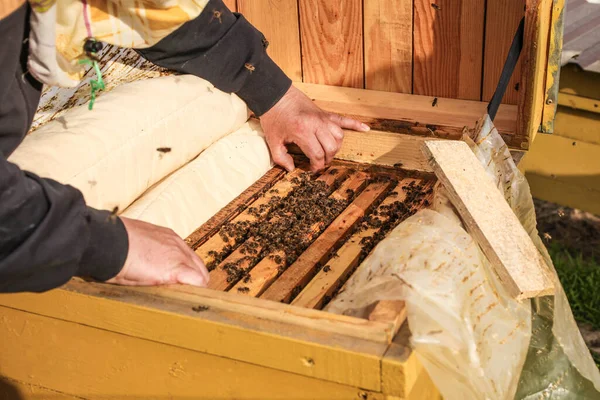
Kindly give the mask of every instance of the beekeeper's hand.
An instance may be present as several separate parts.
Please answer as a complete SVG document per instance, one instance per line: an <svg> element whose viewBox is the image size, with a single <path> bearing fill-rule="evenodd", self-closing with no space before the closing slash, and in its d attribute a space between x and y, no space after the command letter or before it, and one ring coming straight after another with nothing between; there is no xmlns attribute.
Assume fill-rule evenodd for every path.
<svg viewBox="0 0 600 400"><path fill-rule="evenodd" d="M120 217L127 231L129 242L128 254L122 270L108 282L122 285L147 286L170 284L186 284L205 287L209 280L209 274L202 260L187 246L183 240L170 229L165 228L137 220Z"/></svg>
<svg viewBox="0 0 600 400"><path fill-rule="evenodd" d="M344 135L342 128L350 129L358 131L368 131L369 127L361 122L335 114L326 112L317 107L308 97L292 85L284 96L267 112L260 117L261 124L274 162L289 171L294 170L294 163L292 158L287 152L285 144L296 143L310 160L312 170L317 171L330 164L335 155L340 149Z"/></svg>

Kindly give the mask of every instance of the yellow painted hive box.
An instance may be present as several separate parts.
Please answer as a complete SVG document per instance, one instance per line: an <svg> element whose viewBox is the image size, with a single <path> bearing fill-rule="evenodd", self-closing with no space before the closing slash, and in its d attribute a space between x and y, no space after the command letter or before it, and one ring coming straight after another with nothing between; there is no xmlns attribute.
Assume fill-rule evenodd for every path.
<svg viewBox="0 0 600 400"><path fill-rule="evenodd" d="M75 279L58 289L41 294L0 295L0 394L8 398L95 399L305 398L310 399L434 399L441 398L429 376L409 347L410 334L402 302L378 302L366 319L334 314L322 310L379 240L408 216L430 205L439 179L422 147L427 140L454 141L474 131L476 123L485 113L520 18L525 17L525 44L519 65L494 122L509 147L516 152L526 151L539 128L553 119L556 105L551 99L555 67L552 56L561 2L527 0L524 13L522 1L457 1L432 8L431 1L385 1L281 0L266 13L262 1L228 1L269 37L271 54L301 90L323 109L354 117L371 125L370 133L348 132L335 162L327 169L309 177L301 154L295 156L299 169L288 174L276 166L186 239L211 270L210 288L202 289L186 286L143 288L121 287ZM106 49L103 57L127 63L121 49ZM130 78L147 78L157 70L130 70ZM303 222L294 225L288 220L304 213ZM269 249L267 256L256 259L264 247ZM290 237L300 238L297 246L290 246ZM317 203L327 207L311 209Z"/></svg>

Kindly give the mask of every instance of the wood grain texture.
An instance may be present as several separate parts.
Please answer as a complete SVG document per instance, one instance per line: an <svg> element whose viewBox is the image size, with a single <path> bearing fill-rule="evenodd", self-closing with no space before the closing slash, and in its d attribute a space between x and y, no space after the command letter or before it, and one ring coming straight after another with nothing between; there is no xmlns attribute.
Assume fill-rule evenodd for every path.
<svg viewBox="0 0 600 400"><path fill-rule="evenodd" d="M298 5L296 0L238 0L238 11L246 17L266 38L269 43L267 50L269 55L293 81L302 81L302 73L299 23L298 16Z"/></svg>
<svg viewBox="0 0 600 400"><path fill-rule="evenodd" d="M377 228L368 228L354 233L350 237L337 251L334 258L333 256L326 264L327 269L321 269L294 300L291 304L296 306L310 308L321 309L327 301L348 278L361 259L363 248L361 241L365 238L372 237L381 229ZM383 225L388 219L384 210L396 201L403 201L406 197L406 193L403 188L412 182L419 183L420 179L406 178L400 181L391 191L398 193L396 196L389 196L381 202L377 209L377 217L372 217L379 219ZM429 187L433 183L428 183L424 186Z"/></svg>
<svg viewBox="0 0 600 400"><path fill-rule="evenodd" d="M406 319L407 313L404 301L398 300L382 300L377 302L369 314L368 319L370 321L376 321L392 323L392 330L393 336L395 336Z"/></svg>
<svg viewBox="0 0 600 400"><path fill-rule="evenodd" d="M237 283L237 280L232 280L224 266L231 263L237 264L237 266L241 271L245 271L253 267L256 260L246 254L246 249L256 241L253 237L249 238L228 256L214 269L210 273L210 280L207 287L214 290L228 290ZM334 183L345 176L348 170L340 168L338 174L334 175L330 174L323 174L316 179L325 182L330 191L333 189ZM337 198L343 194L342 190L347 190L343 183L331 196ZM256 242L255 252L260 253L262 250L262 246Z"/></svg>
<svg viewBox="0 0 600 400"><path fill-rule="evenodd" d="M546 76L548 44L552 6L553 0L526 0L525 22L523 47L521 55L521 88L519 92L519 111L517 115L517 126L515 138L519 140L521 149L528 150L540 126L545 102L545 80Z"/></svg>
<svg viewBox="0 0 600 400"><path fill-rule="evenodd" d="M477 121L487 112L487 102L439 98L435 106L433 106L434 96L421 96L398 93L302 83L294 84L319 106L328 111L356 117L363 120L367 123L383 119L388 121L386 125L374 129L416 134L424 136L434 136L445 137L437 131L447 131L446 134L460 132L465 126L474 130ZM515 135L516 129L517 107L513 105L501 105L494 122L501 135Z"/></svg>
<svg viewBox="0 0 600 400"><path fill-rule="evenodd" d="M224 4L227 6L230 11L234 12L238 11L238 6L237 8L236 0L223 0Z"/></svg>
<svg viewBox="0 0 600 400"><path fill-rule="evenodd" d="M300 25L302 52L303 81L307 82L360 88L364 87L363 49L362 28L362 0L299 0Z"/></svg>
<svg viewBox="0 0 600 400"><path fill-rule="evenodd" d="M245 205L249 202L257 198L271 187L277 181L285 175L285 170L279 167L274 167L266 173L257 181L213 216L200 227L185 239L186 243L195 249L202 244L218 231L222 224L234 218L243 211Z"/></svg>
<svg viewBox="0 0 600 400"><path fill-rule="evenodd" d="M285 178L275 183L270 190L264 189L260 191L263 195L249 205L254 196L250 197L243 195L248 191L252 191L252 186L244 192L224 209L234 209L242 207L248 207L233 219L226 219L222 223L229 221L232 223L249 222L251 223L265 216L272 208L271 200L275 197L284 197L293 190L295 186L291 181L302 174L304 170L297 167L294 171L286 175ZM213 252L218 252L228 245L234 247L236 244L234 239L227 236L227 240L216 232L209 239L195 250L196 254L203 260L205 264L209 264L214 261L215 257ZM250 206L255 210L257 214L250 211ZM211 232L216 230L212 228Z"/></svg>
<svg viewBox="0 0 600 400"><path fill-rule="evenodd" d="M523 0L487 0L486 15L483 87L482 100L486 102L490 100L496 88L505 61L515 33L521 20L524 15L524 5ZM520 88L521 65L519 60L514 71L503 99L503 103L512 104L517 104L518 100L518 92Z"/></svg>
<svg viewBox="0 0 600 400"><path fill-rule="evenodd" d="M421 0L414 0L414 64L413 93L423 95L475 100L479 100L482 78L484 20L485 2L477 0Z"/></svg>
<svg viewBox="0 0 600 400"><path fill-rule="evenodd" d="M458 141L426 141L424 151L431 161L434 171L447 190L450 199L465 223L467 229L484 252L507 291L518 300L554 294L554 284L548 268L539 252L502 195L487 174L466 143Z"/></svg>
<svg viewBox="0 0 600 400"><path fill-rule="evenodd" d="M364 41L365 75L365 88L385 91L405 93L412 93L412 46L413 26L412 22L413 14L412 0L364 0Z"/></svg>
<svg viewBox="0 0 600 400"><path fill-rule="evenodd" d="M266 256L249 272L249 278L248 282L240 281L231 289L232 293L238 291L240 294L255 297L259 296L273 283L278 276L280 264L276 262L273 258ZM368 175L360 172L349 177L330 197L339 200L349 200L349 193L356 193L361 191L366 185ZM325 221L321 221L312 226L306 240L310 242L316 238L322 231L325 226ZM271 256L279 256L282 260L286 260L287 254L283 251L279 251Z"/></svg>
<svg viewBox="0 0 600 400"><path fill-rule="evenodd" d="M281 276L281 277L264 292L261 298L280 302L289 302L295 294L293 292L302 288L314 275L317 267L326 261L339 242L367 211L375 203L384 195L391 182L370 184L323 233Z"/></svg>

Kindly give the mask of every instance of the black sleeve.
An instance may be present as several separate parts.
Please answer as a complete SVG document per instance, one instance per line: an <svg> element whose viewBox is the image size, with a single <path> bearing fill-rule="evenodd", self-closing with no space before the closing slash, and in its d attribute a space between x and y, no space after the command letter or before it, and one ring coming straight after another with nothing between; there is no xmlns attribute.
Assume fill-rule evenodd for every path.
<svg viewBox="0 0 600 400"><path fill-rule="evenodd" d="M22 171L3 157L0 160L0 292L43 291L62 285L74 276L90 277L102 281L110 279L120 271L125 261L128 249L127 233L120 219L112 216L108 211L99 211L86 206L81 193L72 187Z"/></svg>
<svg viewBox="0 0 600 400"><path fill-rule="evenodd" d="M26 3L0 22L0 101L0 292L43 291L59 286L74 276L90 277L100 280L110 279L120 271L126 259L128 248L128 236L122 222L105 211L100 211L87 207L81 193L72 187L22 171L14 164L7 161L9 155L21 141L29 127L39 99L41 85L26 74L27 45L25 39L28 34L27 24L29 7Z"/></svg>
<svg viewBox="0 0 600 400"><path fill-rule="evenodd" d="M291 81L266 53L267 41L262 34L247 21L242 15L230 12L221 0L210 0L201 14L195 19L188 22L150 48L137 50L141 55L157 65L183 73L195 75L207 80L221 90L235 93L243 99L256 116L264 114L284 95L291 85Z"/></svg>

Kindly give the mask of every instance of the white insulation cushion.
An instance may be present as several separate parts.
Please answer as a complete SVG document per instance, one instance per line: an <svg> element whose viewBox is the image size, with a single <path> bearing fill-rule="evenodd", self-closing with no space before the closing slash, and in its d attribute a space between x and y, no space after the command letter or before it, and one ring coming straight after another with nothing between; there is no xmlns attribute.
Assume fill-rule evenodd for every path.
<svg viewBox="0 0 600 400"><path fill-rule="evenodd" d="M128 217L171 228L180 236L185 238L267 172L272 166L268 148L259 124L252 121L247 123L238 130L214 143L194 160L150 189L139 199L132 204L122 215Z"/></svg>
<svg viewBox="0 0 600 400"><path fill-rule="evenodd" d="M88 110L87 105L79 106L28 135L9 160L17 164L23 169L77 188L82 191L88 205L101 209L115 209L124 210L150 187L194 158L214 142L244 125L248 117L248 111L244 102L235 95L227 94L213 87L209 82L193 76L170 76L126 84L98 98L92 111Z"/></svg>

